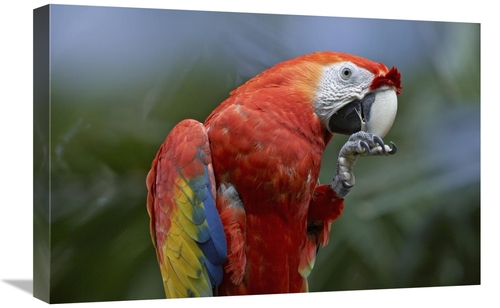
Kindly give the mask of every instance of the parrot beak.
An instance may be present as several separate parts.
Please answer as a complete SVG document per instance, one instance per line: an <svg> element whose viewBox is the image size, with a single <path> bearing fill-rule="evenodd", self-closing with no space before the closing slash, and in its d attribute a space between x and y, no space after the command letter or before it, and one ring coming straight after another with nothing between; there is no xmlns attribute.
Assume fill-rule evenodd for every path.
<svg viewBox="0 0 500 308"><path fill-rule="evenodd" d="M331 133L336 133L350 135L359 131L363 131L374 134L382 138L388 133L395 119L397 108L397 96L396 91L393 87L376 90L368 93L362 100L355 100L349 103L340 109L330 117L328 127Z"/></svg>

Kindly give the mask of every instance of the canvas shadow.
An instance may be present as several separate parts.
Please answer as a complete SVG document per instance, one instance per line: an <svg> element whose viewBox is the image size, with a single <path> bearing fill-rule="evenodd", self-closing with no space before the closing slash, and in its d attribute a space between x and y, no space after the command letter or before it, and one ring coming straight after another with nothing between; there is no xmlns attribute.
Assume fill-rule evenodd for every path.
<svg viewBox="0 0 500 308"><path fill-rule="evenodd" d="M11 285L32 295L33 293L33 280L25 279L4 279L3 281Z"/></svg>

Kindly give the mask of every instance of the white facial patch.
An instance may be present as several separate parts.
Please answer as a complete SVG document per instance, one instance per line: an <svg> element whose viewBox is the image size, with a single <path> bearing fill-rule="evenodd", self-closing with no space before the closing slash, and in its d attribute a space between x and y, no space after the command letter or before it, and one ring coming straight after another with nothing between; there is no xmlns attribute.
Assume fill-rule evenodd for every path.
<svg viewBox="0 0 500 308"><path fill-rule="evenodd" d="M370 85L374 78L373 74L367 70L359 67L350 62L341 62L324 68L323 74L319 85L315 100L315 113L324 124L328 125L329 118L345 105L356 99L361 99L369 90Z"/></svg>

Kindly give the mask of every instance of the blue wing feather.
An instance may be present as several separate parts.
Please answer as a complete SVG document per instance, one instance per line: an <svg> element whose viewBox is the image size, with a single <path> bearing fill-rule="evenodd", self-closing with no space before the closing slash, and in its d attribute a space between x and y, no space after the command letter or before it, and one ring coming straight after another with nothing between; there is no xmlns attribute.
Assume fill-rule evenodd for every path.
<svg viewBox="0 0 500 308"><path fill-rule="evenodd" d="M203 195L206 196L203 200L205 211L205 216L209 227L210 237L207 241L199 244L200 247L203 252L206 259L207 268L209 272L212 284L217 285L221 283L223 273L221 264L225 262L227 255L227 245L222 223L215 202L215 197L212 193L213 191L211 181L208 179L207 184L202 191L204 191ZM205 165L205 174L209 174L213 172Z"/></svg>
<svg viewBox="0 0 500 308"><path fill-rule="evenodd" d="M211 296L212 288L221 283L223 275L223 265L227 256L227 245L223 227L215 202L214 175L211 163L210 149L206 132L202 124L193 120L186 120L176 125L159 150L147 177L148 195L148 212L151 217L151 232L162 274L167 297Z"/></svg>

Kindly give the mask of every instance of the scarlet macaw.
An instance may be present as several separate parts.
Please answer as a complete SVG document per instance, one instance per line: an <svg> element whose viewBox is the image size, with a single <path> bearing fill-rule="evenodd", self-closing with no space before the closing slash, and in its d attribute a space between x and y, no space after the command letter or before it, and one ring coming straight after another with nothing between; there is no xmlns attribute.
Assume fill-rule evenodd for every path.
<svg viewBox="0 0 500 308"><path fill-rule="evenodd" d="M203 124L193 120L184 120L174 127L158 151L146 180L148 190L147 207L151 219L150 230L160 267L167 298L180 297L300 292L307 291L307 278L313 267L318 248L327 244L331 222L341 215L344 205L344 198L354 185L353 167L358 156L395 154L397 147L385 145L382 139L392 126L397 110L397 96L402 90L399 72L394 67L389 70L385 65L352 55L332 52L317 52L283 62L263 72L230 93L229 97L212 112ZM351 136L339 152L336 173L331 184L318 185L322 155L334 132Z"/></svg>

